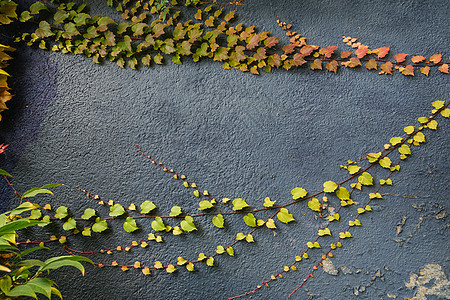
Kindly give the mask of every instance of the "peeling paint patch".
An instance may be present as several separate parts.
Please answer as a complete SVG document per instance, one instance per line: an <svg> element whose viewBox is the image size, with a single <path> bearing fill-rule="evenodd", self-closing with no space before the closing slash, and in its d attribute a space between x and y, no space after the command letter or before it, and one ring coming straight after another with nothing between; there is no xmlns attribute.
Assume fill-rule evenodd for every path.
<svg viewBox="0 0 450 300"><path fill-rule="evenodd" d="M419 270L419 275L412 273L410 275L409 282L405 283L405 286L410 289L416 287L417 289L416 294L409 300L427 300L426 295L433 295L447 299L450 299L450 282L439 264L428 264ZM430 283L434 284L430 287L425 286Z"/></svg>
<svg viewBox="0 0 450 300"><path fill-rule="evenodd" d="M329 274L335 276L337 276L339 271L334 265L332 261L330 259L326 259L322 261L324 271Z"/></svg>

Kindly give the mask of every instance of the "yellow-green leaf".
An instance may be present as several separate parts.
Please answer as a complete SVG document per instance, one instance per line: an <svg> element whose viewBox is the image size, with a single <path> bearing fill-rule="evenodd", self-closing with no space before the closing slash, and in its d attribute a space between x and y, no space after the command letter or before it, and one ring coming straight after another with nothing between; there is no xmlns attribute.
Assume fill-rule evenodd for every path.
<svg viewBox="0 0 450 300"><path fill-rule="evenodd" d="M305 189L297 187L293 189L292 188L291 192L293 199L296 200L302 198L306 196L308 192Z"/></svg>
<svg viewBox="0 0 450 300"><path fill-rule="evenodd" d="M323 182L324 192L330 193L334 192L337 188L338 186L335 182L331 181L326 181L324 184Z"/></svg>
<svg viewBox="0 0 450 300"><path fill-rule="evenodd" d="M295 220L292 215L293 214L290 214L286 208L281 208L279 214L278 212L277 217L281 222L286 223L288 223Z"/></svg>

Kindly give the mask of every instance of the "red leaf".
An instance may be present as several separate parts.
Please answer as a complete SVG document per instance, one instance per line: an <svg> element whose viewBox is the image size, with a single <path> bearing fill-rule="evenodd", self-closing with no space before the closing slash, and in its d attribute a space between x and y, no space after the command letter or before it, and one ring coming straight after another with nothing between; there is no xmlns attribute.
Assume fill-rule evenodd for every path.
<svg viewBox="0 0 450 300"><path fill-rule="evenodd" d="M441 61L442 57L442 55L440 54L436 54L430 57L430 62L434 63L435 64L439 63Z"/></svg>
<svg viewBox="0 0 450 300"><path fill-rule="evenodd" d="M292 61L291 60L292 65L299 66L300 66L307 62L306 61L301 54L298 53L294 54Z"/></svg>
<svg viewBox="0 0 450 300"><path fill-rule="evenodd" d="M336 60L332 60L332 61L326 64L326 68L328 71L336 73L337 72L338 62Z"/></svg>
<svg viewBox="0 0 450 300"><path fill-rule="evenodd" d="M278 43L279 39L280 38L276 37L270 36L272 37L268 37L264 42L265 46L269 48L270 48L274 46Z"/></svg>
<svg viewBox="0 0 450 300"><path fill-rule="evenodd" d="M426 67L423 67L420 69L421 73L427 76L428 76L430 69L430 67L428 66L424 66Z"/></svg>
<svg viewBox="0 0 450 300"><path fill-rule="evenodd" d="M269 57L267 63L268 61L269 66L273 67L276 66L278 68L281 64L281 58L278 54L274 54Z"/></svg>
<svg viewBox="0 0 450 300"><path fill-rule="evenodd" d="M378 58L383 58L389 53L390 47L383 47L379 48L372 50L372 54L373 53L378 55Z"/></svg>
<svg viewBox="0 0 450 300"><path fill-rule="evenodd" d="M392 72L393 64L391 62L387 62L384 64L380 65L380 68L381 70L379 74L392 74Z"/></svg>
<svg viewBox="0 0 450 300"><path fill-rule="evenodd" d="M411 59L412 62L415 63L419 63L426 59L426 57L422 56L413 56Z"/></svg>
<svg viewBox="0 0 450 300"><path fill-rule="evenodd" d="M253 59L254 58L259 61L265 59L267 57L266 54L266 49L263 47L259 47L257 51L255 55L254 53Z"/></svg>
<svg viewBox="0 0 450 300"><path fill-rule="evenodd" d="M362 58L366 55L369 50L369 48L368 47L364 45L360 45L356 51L355 49L355 54L358 58Z"/></svg>
<svg viewBox="0 0 450 300"><path fill-rule="evenodd" d="M344 59L349 57L352 53L353 52L347 51L342 51L340 55L342 56L340 57Z"/></svg>
<svg viewBox="0 0 450 300"><path fill-rule="evenodd" d="M399 53L401 54L396 54L394 57L395 60L399 63L404 62L406 60L406 56L409 54L403 53Z"/></svg>
<svg viewBox="0 0 450 300"><path fill-rule="evenodd" d="M441 71L443 73L449 74L449 66L448 64L444 64L438 68L440 72Z"/></svg>
<svg viewBox="0 0 450 300"><path fill-rule="evenodd" d="M330 46L326 48L322 48L319 50L319 54L324 55L324 57L329 58L330 58L333 53L337 48L337 46L333 46L335 45L331 46Z"/></svg>
<svg viewBox="0 0 450 300"><path fill-rule="evenodd" d="M247 49L251 49L255 48L258 44L260 40L260 36L256 34L252 35L254 36L251 36L247 43Z"/></svg>
<svg viewBox="0 0 450 300"><path fill-rule="evenodd" d="M5 152L5 151L8 146L8 144L4 145L5 144L0 144L0 154L4 152Z"/></svg>
<svg viewBox="0 0 450 300"><path fill-rule="evenodd" d="M294 52L294 50L296 46L295 44L289 44L284 46L283 45L282 49L284 52L284 54L289 54L293 52Z"/></svg>
<svg viewBox="0 0 450 300"><path fill-rule="evenodd" d="M300 50L300 53L305 57L310 55L314 50L314 47L310 45L305 45L307 46L303 46Z"/></svg>

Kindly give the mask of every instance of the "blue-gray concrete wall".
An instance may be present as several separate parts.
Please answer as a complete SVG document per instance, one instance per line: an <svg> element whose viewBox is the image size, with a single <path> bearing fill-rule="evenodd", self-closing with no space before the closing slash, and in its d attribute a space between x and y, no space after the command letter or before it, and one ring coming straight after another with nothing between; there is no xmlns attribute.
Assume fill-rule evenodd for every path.
<svg viewBox="0 0 450 300"><path fill-rule="evenodd" d="M221 68L221 64L208 61L194 63L187 58L181 66L170 64L137 70L123 70L112 64L96 65L85 57L46 52L18 46L11 72L15 95L0 127L0 143L10 144L7 154L0 157L0 167L15 175L14 185L22 191L51 182L64 183L53 197L43 197L39 201L70 207L72 212L81 214L87 206L96 208L96 204L77 190L77 186L126 205L152 199L166 214L174 204L193 214L198 200L177 181L160 171L134 150L135 143L158 160L181 172L216 197L241 197L254 206L260 206L267 195L281 203L289 202L291 189L297 185L311 191L319 191L326 180L338 181L347 175L338 167L348 159L357 159L369 152L381 150L390 137L401 135L404 126L416 124L417 117L428 114L433 100L449 100L449 76L434 71L430 76L379 76L374 71L341 69L337 75L303 69L292 71L279 70L258 76ZM431 271L443 275L422 288L437 290L426 299L450 298L446 274L450 274L448 237L449 139L450 126L448 120L441 120L438 131L427 134L427 143L417 149L393 178L395 185L385 191L392 194L373 204L374 212L360 217L364 227L352 231L354 238L345 242L332 261L337 273L329 266L326 273L320 270L293 299L382 299L421 296L420 290L410 278L411 273L430 277ZM255 235L256 243L235 245L236 257L218 257L214 269L200 265L197 272L160 273L147 277L135 270L123 272L118 269L88 267L85 278L72 269L54 276L67 299L223 299L252 289L291 261L316 234L318 225L304 203L290 209L297 221L274 231L262 230ZM448 57L450 1L266 1L248 0L238 10L239 21L282 37L274 15L289 23L311 43L324 46L337 45L343 51L342 35L355 37L374 48L391 45L391 53L405 53L429 56L439 52ZM213 254L218 244L231 244L237 231L245 230L238 218L230 217L227 230L215 230L209 219L196 223L200 231L184 236L166 238L166 242L120 255L94 257L108 263L114 260L132 263L137 260L150 265L157 260L170 263L180 255L192 260L201 252ZM150 232L149 222L138 221L145 229L138 235L125 234L118 223L109 234L73 241L73 248L95 249L126 245ZM301 263L298 272L289 274L248 299L281 299L286 297L311 270L311 263ZM0 201L3 208L18 202L6 186L2 184ZM114 14L101 0L89 2L93 13ZM360 195L355 201L364 203L367 195Z"/></svg>

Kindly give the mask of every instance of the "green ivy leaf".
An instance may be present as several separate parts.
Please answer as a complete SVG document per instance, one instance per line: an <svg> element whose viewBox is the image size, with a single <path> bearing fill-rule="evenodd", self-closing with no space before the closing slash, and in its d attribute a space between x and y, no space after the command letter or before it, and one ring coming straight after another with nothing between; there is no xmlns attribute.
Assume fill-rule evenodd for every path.
<svg viewBox="0 0 450 300"><path fill-rule="evenodd" d="M346 200L350 199L350 194L348 190L344 187L341 186L336 192L336 196L341 200Z"/></svg>
<svg viewBox="0 0 450 300"><path fill-rule="evenodd" d="M151 226L155 231L165 231L166 229L166 227L161 217L155 217L155 219L156 220L152 221Z"/></svg>
<svg viewBox="0 0 450 300"><path fill-rule="evenodd" d="M187 216L186 215L185 220L181 221L180 225L183 230L190 232L197 229L193 221L193 218L191 216Z"/></svg>
<svg viewBox="0 0 450 300"><path fill-rule="evenodd" d="M402 142L403 138L401 137L393 137L390 139L390 143L394 146Z"/></svg>
<svg viewBox="0 0 450 300"><path fill-rule="evenodd" d="M324 192L330 193L334 192L337 188L338 186L335 182L331 181L327 181L323 184L324 190Z"/></svg>
<svg viewBox="0 0 450 300"><path fill-rule="evenodd" d="M76 229L76 220L72 219L74 218L69 218L63 225L63 229L67 231L74 229Z"/></svg>
<svg viewBox="0 0 450 300"><path fill-rule="evenodd" d="M13 176L9 174L9 173L2 169L0 169L0 175L6 176L13 177Z"/></svg>
<svg viewBox="0 0 450 300"><path fill-rule="evenodd" d="M84 213L81 217L82 219L87 220L96 215L96 211L95 210L91 208L87 208Z"/></svg>
<svg viewBox="0 0 450 300"><path fill-rule="evenodd" d="M354 165L349 165L351 166L347 166L349 167L347 168L350 174L352 175L357 173L361 168L360 166Z"/></svg>
<svg viewBox="0 0 450 300"><path fill-rule="evenodd" d="M102 232L108 229L108 225L106 221L106 220L103 219L99 217L97 217L95 221L95 224L92 225L92 231L97 232Z"/></svg>
<svg viewBox="0 0 450 300"><path fill-rule="evenodd" d="M214 206L211 202L207 200L204 200L199 202L199 208L197 209L202 210L208 209L214 207Z"/></svg>
<svg viewBox="0 0 450 300"><path fill-rule="evenodd" d="M228 255L233 256L234 256L234 249L230 246L226 248L226 251Z"/></svg>
<svg viewBox="0 0 450 300"><path fill-rule="evenodd" d="M219 214L217 215L212 218L212 222L216 227L220 228L224 228L224 219L222 215L223 214Z"/></svg>
<svg viewBox="0 0 450 300"><path fill-rule="evenodd" d="M135 220L131 217L127 217L126 220L123 225L123 228L125 231L130 233L135 231L139 229L139 227L137 225Z"/></svg>
<svg viewBox="0 0 450 300"><path fill-rule="evenodd" d="M291 190L292 198L295 200L302 198L304 198L307 194L308 193L305 189L297 187L295 187L295 188Z"/></svg>
<svg viewBox="0 0 450 300"><path fill-rule="evenodd" d="M40 10L47 9L46 5L45 5L40 1L38 1L34 3L30 6L30 13L33 14L37 14Z"/></svg>
<svg viewBox="0 0 450 300"><path fill-rule="evenodd" d="M373 178L371 174L367 172L363 172L361 176L358 177L358 182L364 185L368 186L373 185Z"/></svg>
<svg viewBox="0 0 450 300"><path fill-rule="evenodd" d="M279 213L277 214L277 218L282 222L287 224L288 223L295 220L292 215L293 214L290 214L286 208L281 208Z"/></svg>
<svg viewBox="0 0 450 300"><path fill-rule="evenodd" d="M232 202L233 206L233 210L235 211L242 210L244 208L249 207L251 206L246 203L245 199L239 198L237 198Z"/></svg>
<svg viewBox="0 0 450 300"><path fill-rule="evenodd" d="M68 208L64 206L61 206L57 208L56 211L55 217L59 219L62 219L68 216Z"/></svg>
<svg viewBox="0 0 450 300"><path fill-rule="evenodd" d="M389 157L385 157L379 160L380 167L381 165L384 168L390 168L392 162L391 161Z"/></svg>
<svg viewBox="0 0 450 300"><path fill-rule="evenodd" d="M308 202L308 206L311 210L319 212L322 210L322 206L318 199L317 198L313 198Z"/></svg>
<svg viewBox="0 0 450 300"><path fill-rule="evenodd" d="M123 215L125 212L125 211L124 207L120 204L115 204L110 207L110 211L109 215L113 217L115 217Z"/></svg>
<svg viewBox="0 0 450 300"><path fill-rule="evenodd" d="M243 219L245 223L246 224L251 227L256 227L256 220L255 216L251 213L249 213L243 217Z"/></svg>
<svg viewBox="0 0 450 300"><path fill-rule="evenodd" d="M226 252L225 248L221 245L218 245L217 248L216 253L220 255L221 254L225 253Z"/></svg>
<svg viewBox="0 0 450 300"><path fill-rule="evenodd" d="M241 232L240 231L237 235L236 239L238 240L242 240L246 238L246 235Z"/></svg>
<svg viewBox="0 0 450 300"><path fill-rule="evenodd" d="M401 145L398 149L399 153L405 155L411 154L411 151L409 146L405 144Z"/></svg>
<svg viewBox="0 0 450 300"><path fill-rule="evenodd" d="M211 267L214 266L214 258L212 257L210 257L206 260L206 264Z"/></svg>
<svg viewBox="0 0 450 300"><path fill-rule="evenodd" d="M140 206L142 215L143 214L146 214L153 210L157 208L155 204L151 201L147 200L148 201L144 201Z"/></svg>
<svg viewBox="0 0 450 300"><path fill-rule="evenodd" d="M268 197L267 196L264 200L264 207L269 208L269 207L273 207L276 201L277 200L271 201L272 200Z"/></svg>
<svg viewBox="0 0 450 300"><path fill-rule="evenodd" d="M179 206L173 206L170 213L170 216L173 217L179 216L182 212L181 207Z"/></svg>

